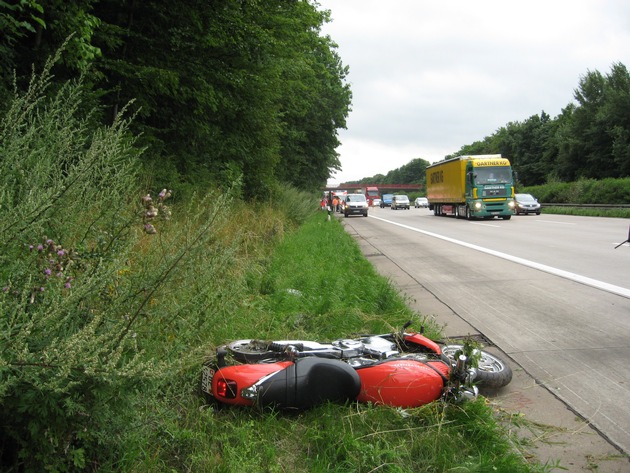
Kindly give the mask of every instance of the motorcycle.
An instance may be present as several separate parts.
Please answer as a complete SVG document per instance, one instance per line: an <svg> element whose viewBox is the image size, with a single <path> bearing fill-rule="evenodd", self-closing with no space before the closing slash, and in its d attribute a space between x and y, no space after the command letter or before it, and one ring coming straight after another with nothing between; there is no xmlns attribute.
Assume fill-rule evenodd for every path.
<svg viewBox="0 0 630 473"><path fill-rule="evenodd" d="M214 359L205 363L202 369L201 390L208 401L224 405L257 406L271 406L282 409L305 409L324 402L340 402L355 401L406 408L417 407L442 398L457 402L478 397L478 385L494 388L503 387L511 381L512 371L508 364L494 355L478 349L470 343L442 345L416 332L405 332L412 322L407 322L400 332L377 335L364 335L351 339L338 339L329 343L301 340L266 341L251 339L234 341L218 347Z"/></svg>

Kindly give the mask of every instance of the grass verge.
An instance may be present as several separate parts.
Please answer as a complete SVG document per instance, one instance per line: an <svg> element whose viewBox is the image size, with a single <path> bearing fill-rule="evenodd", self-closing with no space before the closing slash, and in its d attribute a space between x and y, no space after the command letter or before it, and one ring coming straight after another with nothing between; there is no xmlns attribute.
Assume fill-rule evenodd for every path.
<svg viewBox="0 0 630 473"><path fill-rule="evenodd" d="M482 399L462 405L453 405L437 402L415 409L399 409L353 403L345 405L327 404L302 413L263 411L246 408L227 408L216 410L204 404L197 391L199 365L191 366L170 389L160 393L148 393L139 411L138 428L131 434L126 458L108 467L125 471L306 472L419 472L474 471L523 472L544 471L543 467L528 463L514 448L505 430L498 425L491 407ZM295 232L288 234L269 257L263 270L247 275L249 292L244 294L240 307L213 333L206 333L205 350L210 351L217 345L234 338L303 338L325 340L367 332L385 332L397 329L410 318L418 320L416 327L427 321L408 307L404 298L363 258L357 245L336 220L328 221L318 212ZM440 329L427 323L427 332L438 337Z"/></svg>

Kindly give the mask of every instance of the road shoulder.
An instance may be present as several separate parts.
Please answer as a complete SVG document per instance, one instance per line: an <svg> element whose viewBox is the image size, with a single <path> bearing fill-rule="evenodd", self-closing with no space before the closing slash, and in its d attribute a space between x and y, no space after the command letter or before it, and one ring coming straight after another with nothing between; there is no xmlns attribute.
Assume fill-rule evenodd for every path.
<svg viewBox="0 0 630 473"><path fill-rule="evenodd" d="M512 382L507 386L494 392L483 393L494 408L499 418L505 421L518 443L518 448L526 458L559 470L575 472L594 471L605 473L618 473L630 471L629 460L587 423L584 419L577 415L547 389L539 384L508 356L495 347L489 346L488 351L493 351L510 362L514 374ZM484 337L476 329L452 310L445 301L440 300L408 274L390 260L367 241L359 237L350 225L344 225L347 232L353 236L359 245L363 254L373 265L379 274L385 277L407 297L409 306L419 313L432 318L441 326L446 337L464 336L468 335Z"/></svg>

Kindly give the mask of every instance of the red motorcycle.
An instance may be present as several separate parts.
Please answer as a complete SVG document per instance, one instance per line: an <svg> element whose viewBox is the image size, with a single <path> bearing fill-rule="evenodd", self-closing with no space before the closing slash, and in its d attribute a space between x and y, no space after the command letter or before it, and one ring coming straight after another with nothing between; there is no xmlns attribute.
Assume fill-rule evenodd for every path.
<svg viewBox="0 0 630 473"><path fill-rule="evenodd" d="M458 401L477 398L478 392L477 384L494 388L505 386L511 381L512 372L509 366L498 357L473 347L467 342L460 345L441 345L419 333L405 331L410 325L409 321L398 334L365 335L352 339L339 339L329 343L299 340L264 341L258 340L239 340L216 348L216 359L203 365L201 388L207 400L227 405L266 406L289 409L305 409L324 402L343 402L356 400L405 408L420 406L442 398Z"/></svg>

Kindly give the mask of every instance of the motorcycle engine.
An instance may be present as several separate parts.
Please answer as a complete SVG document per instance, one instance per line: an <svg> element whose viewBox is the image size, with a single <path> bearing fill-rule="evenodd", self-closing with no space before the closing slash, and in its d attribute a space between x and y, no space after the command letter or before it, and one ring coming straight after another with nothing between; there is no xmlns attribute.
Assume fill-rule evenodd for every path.
<svg viewBox="0 0 630 473"><path fill-rule="evenodd" d="M343 358L348 358L360 356L363 354L364 345L361 341L352 339L340 339L332 342L333 346L343 351Z"/></svg>
<svg viewBox="0 0 630 473"><path fill-rule="evenodd" d="M352 358L366 356L381 360L399 354L394 343L384 338L377 336L363 337L359 340L355 339L341 339L333 341L332 345L343 352L343 358Z"/></svg>
<svg viewBox="0 0 630 473"><path fill-rule="evenodd" d="M378 336L373 336L362 339L364 347L364 354L370 355L379 359L383 359L400 354L395 345L396 344L386 339Z"/></svg>

